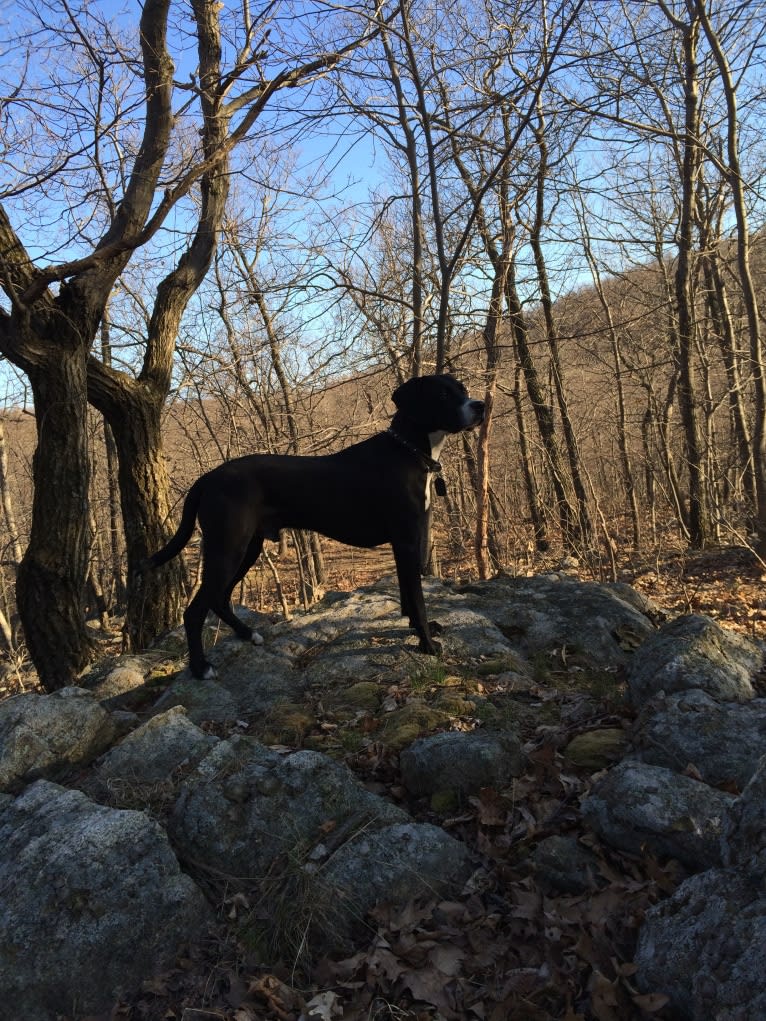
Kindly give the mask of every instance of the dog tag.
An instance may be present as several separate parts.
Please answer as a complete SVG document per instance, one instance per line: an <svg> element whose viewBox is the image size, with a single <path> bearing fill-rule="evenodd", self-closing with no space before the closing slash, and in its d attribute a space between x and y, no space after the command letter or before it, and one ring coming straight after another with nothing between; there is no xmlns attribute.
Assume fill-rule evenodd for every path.
<svg viewBox="0 0 766 1021"><path fill-rule="evenodd" d="M445 497L447 493L446 483L442 477L438 475L434 482L434 487L436 494L440 497Z"/></svg>

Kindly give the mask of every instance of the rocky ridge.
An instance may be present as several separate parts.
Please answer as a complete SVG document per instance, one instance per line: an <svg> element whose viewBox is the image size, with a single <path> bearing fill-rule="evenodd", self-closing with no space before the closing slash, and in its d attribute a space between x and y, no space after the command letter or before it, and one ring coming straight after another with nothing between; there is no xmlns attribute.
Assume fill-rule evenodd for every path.
<svg viewBox="0 0 766 1021"><path fill-rule="evenodd" d="M350 594L333 594L289 624L250 614L267 641L258 649L224 636L209 653L218 673L215 681L195 682L182 668L183 642L176 632L147 654L97 664L76 687L49 695L19 695L0 704L0 981L9 994L0 1004L0 1018L51 1019L101 1016L172 1017L156 983L215 939L237 947L238 965L199 1006L221 1006L220 1017L370 1018L380 989L430 1018L599 1018L655 1017L755 1021L766 1015L766 981L759 966L766 948L766 798L766 699L759 697L762 647L696 614L670 621L628 585L593 584L552 573L459 586L427 582L428 612L444 626L442 661L420 656L399 615L392 578ZM279 975L278 960L302 972L302 995ZM618 888L632 906L629 918L612 925ZM614 943L605 953L595 934L614 930ZM249 985L232 977L249 969Z"/></svg>

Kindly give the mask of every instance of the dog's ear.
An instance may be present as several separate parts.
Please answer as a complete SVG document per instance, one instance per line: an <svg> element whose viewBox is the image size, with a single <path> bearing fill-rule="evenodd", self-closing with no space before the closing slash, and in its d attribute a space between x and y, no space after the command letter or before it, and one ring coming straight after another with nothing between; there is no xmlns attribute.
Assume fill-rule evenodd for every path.
<svg viewBox="0 0 766 1021"><path fill-rule="evenodd" d="M438 374L411 378L397 388L392 395L392 400L399 411L404 407L415 407L421 395L432 392L426 389L436 381L449 384L447 389L458 389L465 392L465 387L450 373Z"/></svg>
<svg viewBox="0 0 766 1021"><path fill-rule="evenodd" d="M406 381L397 388L392 394L392 400L397 409L401 409L403 405L407 405L415 396L420 384L420 377L415 377Z"/></svg>

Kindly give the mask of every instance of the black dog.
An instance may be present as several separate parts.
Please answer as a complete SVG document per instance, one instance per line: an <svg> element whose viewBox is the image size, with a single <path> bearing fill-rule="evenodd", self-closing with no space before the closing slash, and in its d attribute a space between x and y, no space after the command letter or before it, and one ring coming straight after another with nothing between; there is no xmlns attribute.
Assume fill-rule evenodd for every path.
<svg viewBox="0 0 766 1021"><path fill-rule="evenodd" d="M251 455L228 461L199 478L187 494L179 528L168 544L148 561L155 568L177 555L190 540L197 519L202 532L203 570L201 585L184 614L192 675L201 679L215 676L204 656L201 630L210 608L241 638L261 645L262 638L234 615L230 600L233 590L259 557L265 538L276 540L282 527L312 530L350 545L368 548L391 542L397 570L402 613L420 638L419 651L432 655L440 650L431 637L422 591L421 574L429 493L429 474L441 471L437 460L446 435L477 427L484 418L484 403L469 398L465 387L450 374L411 378L391 395L397 411L388 430L332 455L314 456Z"/></svg>

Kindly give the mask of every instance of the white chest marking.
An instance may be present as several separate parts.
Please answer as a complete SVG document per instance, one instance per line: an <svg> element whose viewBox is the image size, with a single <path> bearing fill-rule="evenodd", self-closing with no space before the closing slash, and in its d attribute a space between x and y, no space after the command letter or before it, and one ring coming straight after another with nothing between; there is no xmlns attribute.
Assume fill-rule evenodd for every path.
<svg viewBox="0 0 766 1021"><path fill-rule="evenodd" d="M429 441L431 449L431 459L438 461L446 438L446 433L442 431L439 431L429 434ZM426 512L429 510L431 502L431 484L433 473L429 472L426 476L425 487L425 508Z"/></svg>

